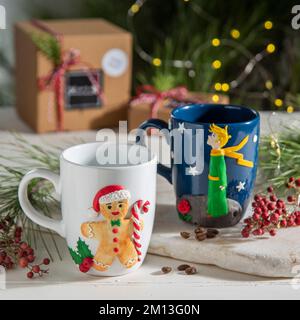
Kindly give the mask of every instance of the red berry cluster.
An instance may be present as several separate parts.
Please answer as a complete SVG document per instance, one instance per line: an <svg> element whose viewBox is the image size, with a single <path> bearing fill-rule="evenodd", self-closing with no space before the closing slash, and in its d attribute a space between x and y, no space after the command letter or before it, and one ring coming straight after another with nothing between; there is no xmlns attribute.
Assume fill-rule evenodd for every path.
<svg viewBox="0 0 300 320"><path fill-rule="evenodd" d="M252 215L244 220L245 225L241 232L241 233L244 238L248 238L251 234L255 236L261 236L268 233L272 236L276 236L276 229L291 227L300 225L300 209L298 201L300 190L300 178L298 179L291 177L287 184L287 188L293 190L295 194L287 196L287 202L282 199L277 198L277 197L272 186L267 188L268 194L266 195L262 195L256 194L252 203L253 213Z"/></svg>
<svg viewBox="0 0 300 320"><path fill-rule="evenodd" d="M22 268L28 268L29 272L27 273L27 277L31 279L36 275L42 276L43 274L48 273L48 269L41 268L42 265L49 265L50 261L48 258L43 259L43 262L39 264L31 264L36 261L35 254L33 249L30 245L25 242L21 242L22 236L22 231L23 231L21 227L16 227L13 219L8 217L0 221L0 265L4 267L8 270L18 265Z"/></svg>
<svg viewBox="0 0 300 320"><path fill-rule="evenodd" d="M93 259L89 257L85 257L87 258L84 258L82 262L79 266L80 271L85 273L89 271L93 264Z"/></svg>
<svg viewBox="0 0 300 320"><path fill-rule="evenodd" d="M12 227L13 223L13 219L9 218L11 217L6 217L0 221L0 265L4 267L6 268L4 269L12 269L14 265L14 264L13 260L11 256L5 249L5 248L10 246L13 245L14 241L11 237L6 236L10 231Z"/></svg>

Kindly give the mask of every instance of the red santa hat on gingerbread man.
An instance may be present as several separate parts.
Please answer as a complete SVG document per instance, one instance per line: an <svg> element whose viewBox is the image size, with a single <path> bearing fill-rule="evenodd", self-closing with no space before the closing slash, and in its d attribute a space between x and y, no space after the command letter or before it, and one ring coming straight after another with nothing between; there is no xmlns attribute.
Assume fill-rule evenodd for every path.
<svg viewBox="0 0 300 320"><path fill-rule="evenodd" d="M94 198L93 205L94 210L97 212L101 211L100 210L100 204L111 203L115 201L119 201L127 199L130 199L130 192L120 185L109 185L99 190Z"/></svg>

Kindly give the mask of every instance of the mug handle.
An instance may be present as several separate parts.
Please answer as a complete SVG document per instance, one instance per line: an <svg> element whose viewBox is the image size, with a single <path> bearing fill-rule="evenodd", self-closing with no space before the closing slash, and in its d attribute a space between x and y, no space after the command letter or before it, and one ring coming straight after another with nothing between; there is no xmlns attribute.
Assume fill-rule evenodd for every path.
<svg viewBox="0 0 300 320"><path fill-rule="evenodd" d="M18 191L18 196L20 205L22 209L29 219L30 218L33 222L46 228L56 231L60 236L65 237L65 225L63 220L56 220L43 215L35 209L30 202L28 198L28 186L31 181L36 178L41 178L49 180L54 186L56 192L60 194L59 185L60 187L59 180L59 175L56 174L46 169L35 169L25 174L20 183Z"/></svg>
<svg viewBox="0 0 300 320"><path fill-rule="evenodd" d="M139 126L138 131L139 129L136 139L136 143L141 145L146 146L145 141L145 135L141 134L140 130L145 130L149 128L153 128L161 130L162 129L168 144L170 144L169 138L170 137L166 135L166 132L169 132L168 124L166 122L159 119L150 119L145 121ZM157 168L158 174L164 177L168 182L172 184L172 173L171 168L166 166L159 163Z"/></svg>

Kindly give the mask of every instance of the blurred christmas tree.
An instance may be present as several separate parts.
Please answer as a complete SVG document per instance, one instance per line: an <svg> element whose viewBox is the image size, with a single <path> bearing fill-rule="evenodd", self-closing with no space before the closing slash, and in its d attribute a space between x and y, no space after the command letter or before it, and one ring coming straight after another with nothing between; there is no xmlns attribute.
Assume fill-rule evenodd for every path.
<svg viewBox="0 0 300 320"><path fill-rule="evenodd" d="M300 103L300 40L297 32L291 28L291 10L294 4L292 0L278 1L267 0L260 2L230 0L226 1L208 0L171 0L162 2L158 0L76 0L77 11L57 14L47 1L41 2L39 6L35 6L31 16L38 18L89 17L102 17L133 32L135 40L135 48L133 81L135 86L141 83L153 84L159 89L163 90L178 85L186 85L190 90L230 94L232 102L252 105L260 108L286 110L291 113Z"/></svg>
<svg viewBox="0 0 300 320"><path fill-rule="evenodd" d="M139 82L153 84L159 89L164 90L174 86L184 84L191 90L210 92L225 92L229 94L233 102L254 105L259 108L272 109L276 108L285 109L290 112L299 106L300 98L299 78L300 58L300 41L290 24L293 1L277 1L274 7L274 1L269 0L259 3L247 0L242 2L233 0L226 1L206 0L173 0L162 3L158 0L119 1L115 0L109 2L92 0L87 0L83 6L85 15L96 17L100 16L110 20L132 31L134 35L136 49L134 81L135 86ZM125 13L128 9L127 22L125 18Z"/></svg>

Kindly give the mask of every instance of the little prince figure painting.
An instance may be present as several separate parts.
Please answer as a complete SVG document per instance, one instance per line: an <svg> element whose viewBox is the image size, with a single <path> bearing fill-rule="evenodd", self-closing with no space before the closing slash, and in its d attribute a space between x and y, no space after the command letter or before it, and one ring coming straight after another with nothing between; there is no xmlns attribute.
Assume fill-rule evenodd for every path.
<svg viewBox="0 0 300 320"><path fill-rule="evenodd" d="M244 147L248 142L249 136L247 136L236 146L224 148L231 137L228 132L228 126L222 127L212 124L210 128L211 135L208 136L207 144L212 147L210 154L208 193L208 203L207 212L209 216L216 218L227 215L229 211L226 188L227 188L227 178L225 157L233 158L237 160L237 165L245 166L251 168L253 167L253 161L243 160L243 154L235 152Z"/></svg>

